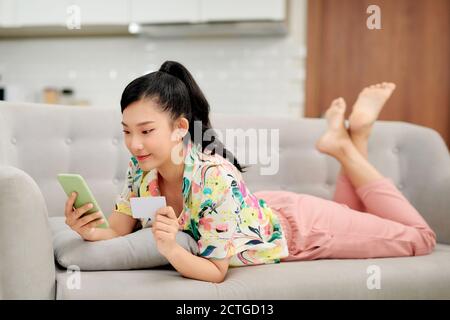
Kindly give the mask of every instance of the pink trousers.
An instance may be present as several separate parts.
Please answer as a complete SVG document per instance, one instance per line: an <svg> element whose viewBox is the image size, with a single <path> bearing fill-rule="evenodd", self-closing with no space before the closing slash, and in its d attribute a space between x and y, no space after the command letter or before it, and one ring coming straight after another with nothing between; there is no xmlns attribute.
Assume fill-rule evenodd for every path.
<svg viewBox="0 0 450 320"><path fill-rule="evenodd" d="M253 192L256 197L264 199L269 207L278 215L282 229L285 233L288 243L289 255L281 261L310 260L332 258L375 258L425 255L431 253L436 243L436 235L419 213L400 192L389 178L382 178L355 189L349 179L345 175L340 175L337 180L335 193L332 201L309 195L285 191L263 191Z"/></svg>

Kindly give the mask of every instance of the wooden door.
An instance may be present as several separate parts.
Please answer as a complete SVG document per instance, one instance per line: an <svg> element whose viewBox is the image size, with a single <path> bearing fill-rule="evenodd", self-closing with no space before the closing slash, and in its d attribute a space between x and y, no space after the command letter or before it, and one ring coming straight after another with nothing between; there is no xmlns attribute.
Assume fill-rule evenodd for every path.
<svg viewBox="0 0 450 320"><path fill-rule="evenodd" d="M359 92L364 86L385 81L396 83L397 88L380 115L380 120L394 120L411 122L433 128L441 134L449 145L450 139L450 14L450 0L308 0L308 49L305 117L320 117L334 98L341 96L346 99L348 105L347 116ZM366 12L369 5L376 5L380 8L381 18L381 29L369 29L366 22L371 14Z"/></svg>

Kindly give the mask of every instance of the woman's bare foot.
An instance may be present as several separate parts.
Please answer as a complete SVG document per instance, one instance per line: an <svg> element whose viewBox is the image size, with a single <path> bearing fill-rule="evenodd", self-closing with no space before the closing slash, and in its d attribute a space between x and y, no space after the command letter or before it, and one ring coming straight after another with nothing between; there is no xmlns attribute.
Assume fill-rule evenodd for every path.
<svg viewBox="0 0 450 320"><path fill-rule="evenodd" d="M352 138L356 136L360 138L368 138L370 134L372 127L384 105L387 100L391 95L396 86L392 83L383 82L383 83L370 86L363 89L353 107L353 110L349 118L349 127Z"/></svg>
<svg viewBox="0 0 450 320"><path fill-rule="evenodd" d="M319 152L327 154L337 158L340 154L345 148L348 144L352 144L350 137L344 124L344 117L346 106L346 104L343 98L339 98L334 100L329 108L325 113L325 117L327 120L328 126L327 130L316 143L316 147Z"/></svg>

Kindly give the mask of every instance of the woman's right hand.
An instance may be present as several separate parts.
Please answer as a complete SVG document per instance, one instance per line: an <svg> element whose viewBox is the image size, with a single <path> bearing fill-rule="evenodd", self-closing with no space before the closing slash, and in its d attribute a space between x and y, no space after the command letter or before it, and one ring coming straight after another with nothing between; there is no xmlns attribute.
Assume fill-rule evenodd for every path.
<svg viewBox="0 0 450 320"><path fill-rule="evenodd" d="M66 218L65 222L70 228L78 233L83 239L88 240L92 239L96 229L95 227L104 223L103 215L101 211L96 212L83 217L81 216L92 208L92 204L88 203L77 209L74 208L74 203L77 196L76 192L73 192L71 196L67 200L65 206L65 216Z"/></svg>

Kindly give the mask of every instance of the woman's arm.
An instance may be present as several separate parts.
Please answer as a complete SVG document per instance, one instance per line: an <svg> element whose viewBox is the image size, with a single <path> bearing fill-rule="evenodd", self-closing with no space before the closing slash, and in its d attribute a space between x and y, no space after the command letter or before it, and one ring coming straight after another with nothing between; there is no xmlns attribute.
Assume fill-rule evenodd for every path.
<svg viewBox="0 0 450 320"><path fill-rule="evenodd" d="M182 275L188 278L218 283L223 281L227 272L229 263L229 259L223 259L209 260L205 258L196 256L186 250L176 242L176 235L179 230L179 223L172 207L168 206L156 210L155 220L152 226L152 230L159 252L164 255L174 268Z"/></svg>
<svg viewBox="0 0 450 320"><path fill-rule="evenodd" d="M108 220L109 222L110 228L116 231L118 235L118 236L122 236L130 234L136 226L137 220L131 216L115 211L114 210Z"/></svg>
<svg viewBox="0 0 450 320"><path fill-rule="evenodd" d="M185 277L198 280L220 283L224 281L228 270L229 263L229 259L208 259L196 256L189 252L178 244L173 247L173 249L166 254L166 257L174 268L182 275Z"/></svg>
<svg viewBox="0 0 450 320"><path fill-rule="evenodd" d="M85 240L92 241L106 240L129 234L132 232L136 224L136 219L125 214L118 212L114 211L111 215L108 220L110 227L106 229L99 228L95 228L94 231L89 234L85 238Z"/></svg>

